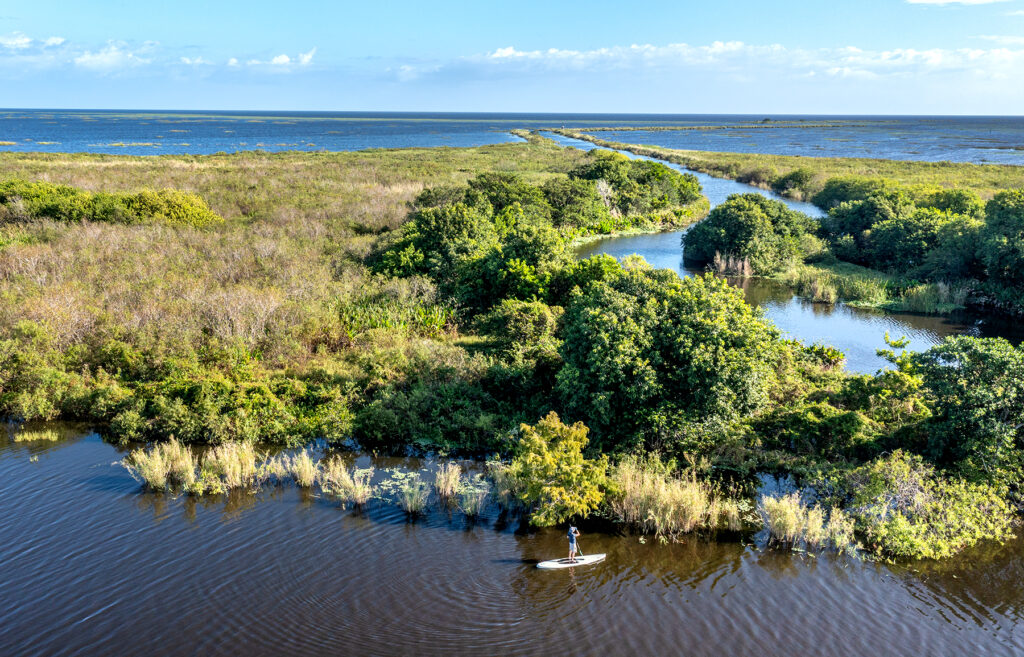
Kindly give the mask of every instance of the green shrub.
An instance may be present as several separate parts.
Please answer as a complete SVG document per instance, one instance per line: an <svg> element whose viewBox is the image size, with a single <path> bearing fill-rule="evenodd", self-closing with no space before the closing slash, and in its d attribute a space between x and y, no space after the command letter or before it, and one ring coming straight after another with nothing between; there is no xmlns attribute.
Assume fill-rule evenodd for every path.
<svg viewBox="0 0 1024 657"><path fill-rule="evenodd" d="M0 222L45 219L67 223L90 221L125 224L153 223L200 228L223 222L222 218L211 211L204 200L196 194L176 190L142 191L132 194L92 193L65 185L17 180L0 182Z"/></svg>
<svg viewBox="0 0 1024 657"><path fill-rule="evenodd" d="M1002 540L1010 536L1015 513L994 487L941 477L919 457L896 451L890 456L873 461L850 474L847 484L851 499L848 507L870 548L877 552L891 557L936 559L950 556L982 540Z"/></svg>

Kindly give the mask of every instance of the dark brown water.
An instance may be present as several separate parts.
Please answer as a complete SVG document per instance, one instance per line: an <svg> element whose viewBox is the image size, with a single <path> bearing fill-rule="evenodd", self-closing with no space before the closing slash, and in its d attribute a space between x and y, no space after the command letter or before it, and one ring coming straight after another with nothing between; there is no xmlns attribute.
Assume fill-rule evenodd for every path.
<svg viewBox="0 0 1024 657"><path fill-rule="evenodd" d="M608 552L603 565L565 571L539 571L535 561L562 555L566 547L562 531L518 532L518 523L504 523L494 508L477 524L435 508L421 520L410 524L396 507L378 501L362 516L290 487L205 500L140 493L139 486L116 462L122 455L91 434L52 445L9 443L0 436L0 655L550 655L554 654L621 655L1024 655L1023 542L978 548L950 563L891 567L844 557L798 555L735 543L641 544L637 538L586 533L580 540L584 552ZM378 461L377 466L424 467L418 460Z"/></svg>

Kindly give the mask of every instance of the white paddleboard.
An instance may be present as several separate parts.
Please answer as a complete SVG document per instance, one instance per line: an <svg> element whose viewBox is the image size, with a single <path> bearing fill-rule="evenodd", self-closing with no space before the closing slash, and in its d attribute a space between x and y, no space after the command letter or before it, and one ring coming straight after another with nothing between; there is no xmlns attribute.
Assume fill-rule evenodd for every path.
<svg viewBox="0 0 1024 657"><path fill-rule="evenodd" d="M604 560L607 554L601 553L582 556L577 556L573 562L567 558L545 561L538 563L537 567L543 569L560 569L593 564Z"/></svg>

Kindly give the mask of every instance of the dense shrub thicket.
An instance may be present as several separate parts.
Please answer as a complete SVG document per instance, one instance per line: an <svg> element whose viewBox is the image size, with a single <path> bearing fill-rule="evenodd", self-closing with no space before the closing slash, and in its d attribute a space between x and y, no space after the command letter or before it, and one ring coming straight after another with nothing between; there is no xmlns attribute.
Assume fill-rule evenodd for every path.
<svg viewBox="0 0 1024 657"><path fill-rule="evenodd" d="M210 210L205 201L197 194L167 189L158 191L146 190L135 193L93 193L70 186L41 182L31 182L16 179L0 182L0 223L27 221L44 219L60 222L76 222L88 221L124 224L158 223L167 225L201 227L223 222L222 218Z"/></svg>

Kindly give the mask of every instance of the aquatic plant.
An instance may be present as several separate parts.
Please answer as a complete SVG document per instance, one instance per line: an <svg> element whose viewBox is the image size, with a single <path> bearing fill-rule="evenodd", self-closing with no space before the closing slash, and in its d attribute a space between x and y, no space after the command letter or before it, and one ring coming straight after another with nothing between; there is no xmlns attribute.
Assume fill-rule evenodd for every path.
<svg viewBox="0 0 1024 657"><path fill-rule="evenodd" d="M739 500L723 498L709 483L698 480L692 471L679 474L673 473L674 463L664 463L656 454L641 458L631 454L623 458L610 470L607 504L614 518L640 531L661 537L674 538L697 529L713 529L723 526L732 530L741 529L743 521L742 515L747 506Z"/></svg>
<svg viewBox="0 0 1024 657"><path fill-rule="evenodd" d="M16 431L13 435L14 442L32 442L36 441L55 442L61 440L61 435L58 431L47 429L42 430L24 430Z"/></svg>
<svg viewBox="0 0 1024 657"><path fill-rule="evenodd" d="M477 474L472 477L461 480L458 493L459 501L459 508L470 518L478 518L485 508L490 494L490 487L484 474Z"/></svg>
<svg viewBox="0 0 1024 657"><path fill-rule="evenodd" d="M303 449L288 460L288 470L291 476L298 486L305 488L311 488L317 479L320 467L318 462L314 461L308 450Z"/></svg>
<svg viewBox="0 0 1024 657"><path fill-rule="evenodd" d="M405 479L399 491L398 501L402 509L409 515L416 515L422 512L426 506L428 494L428 489L426 484L422 480L418 474L413 473Z"/></svg>
<svg viewBox="0 0 1024 657"><path fill-rule="evenodd" d="M265 481L265 470L260 467L262 459L250 441L224 443L210 449L203 458L198 477L193 485L188 487L189 492L196 494L211 493L219 493L238 488L256 488Z"/></svg>
<svg viewBox="0 0 1024 657"><path fill-rule="evenodd" d="M454 462L449 462L439 466L436 472L434 486L436 492L442 503L447 504L454 502L461 488L462 476L462 469L460 465Z"/></svg>
<svg viewBox="0 0 1024 657"><path fill-rule="evenodd" d="M809 550L829 548L839 551L855 551L857 547L854 541L854 522L841 508L826 508L820 505L811 506L804 503L799 491L794 491L787 494L767 494L759 497L757 509L770 540L784 546L796 548L802 546Z"/></svg>
<svg viewBox="0 0 1024 657"><path fill-rule="evenodd" d="M374 491L371 483L374 473L374 467L362 469L356 468L350 469L342 458L332 458L321 462L320 485L324 493L339 500L343 506L349 504L359 507L364 506L373 495Z"/></svg>
<svg viewBox="0 0 1024 657"><path fill-rule="evenodd" d="M149 449L141 448L133 451L121 462L132 476L154 490L167 490L176 484L187 488L194 485L196 479L195 460L190 448L173 439L167 442L156 444Z"/></svg>

